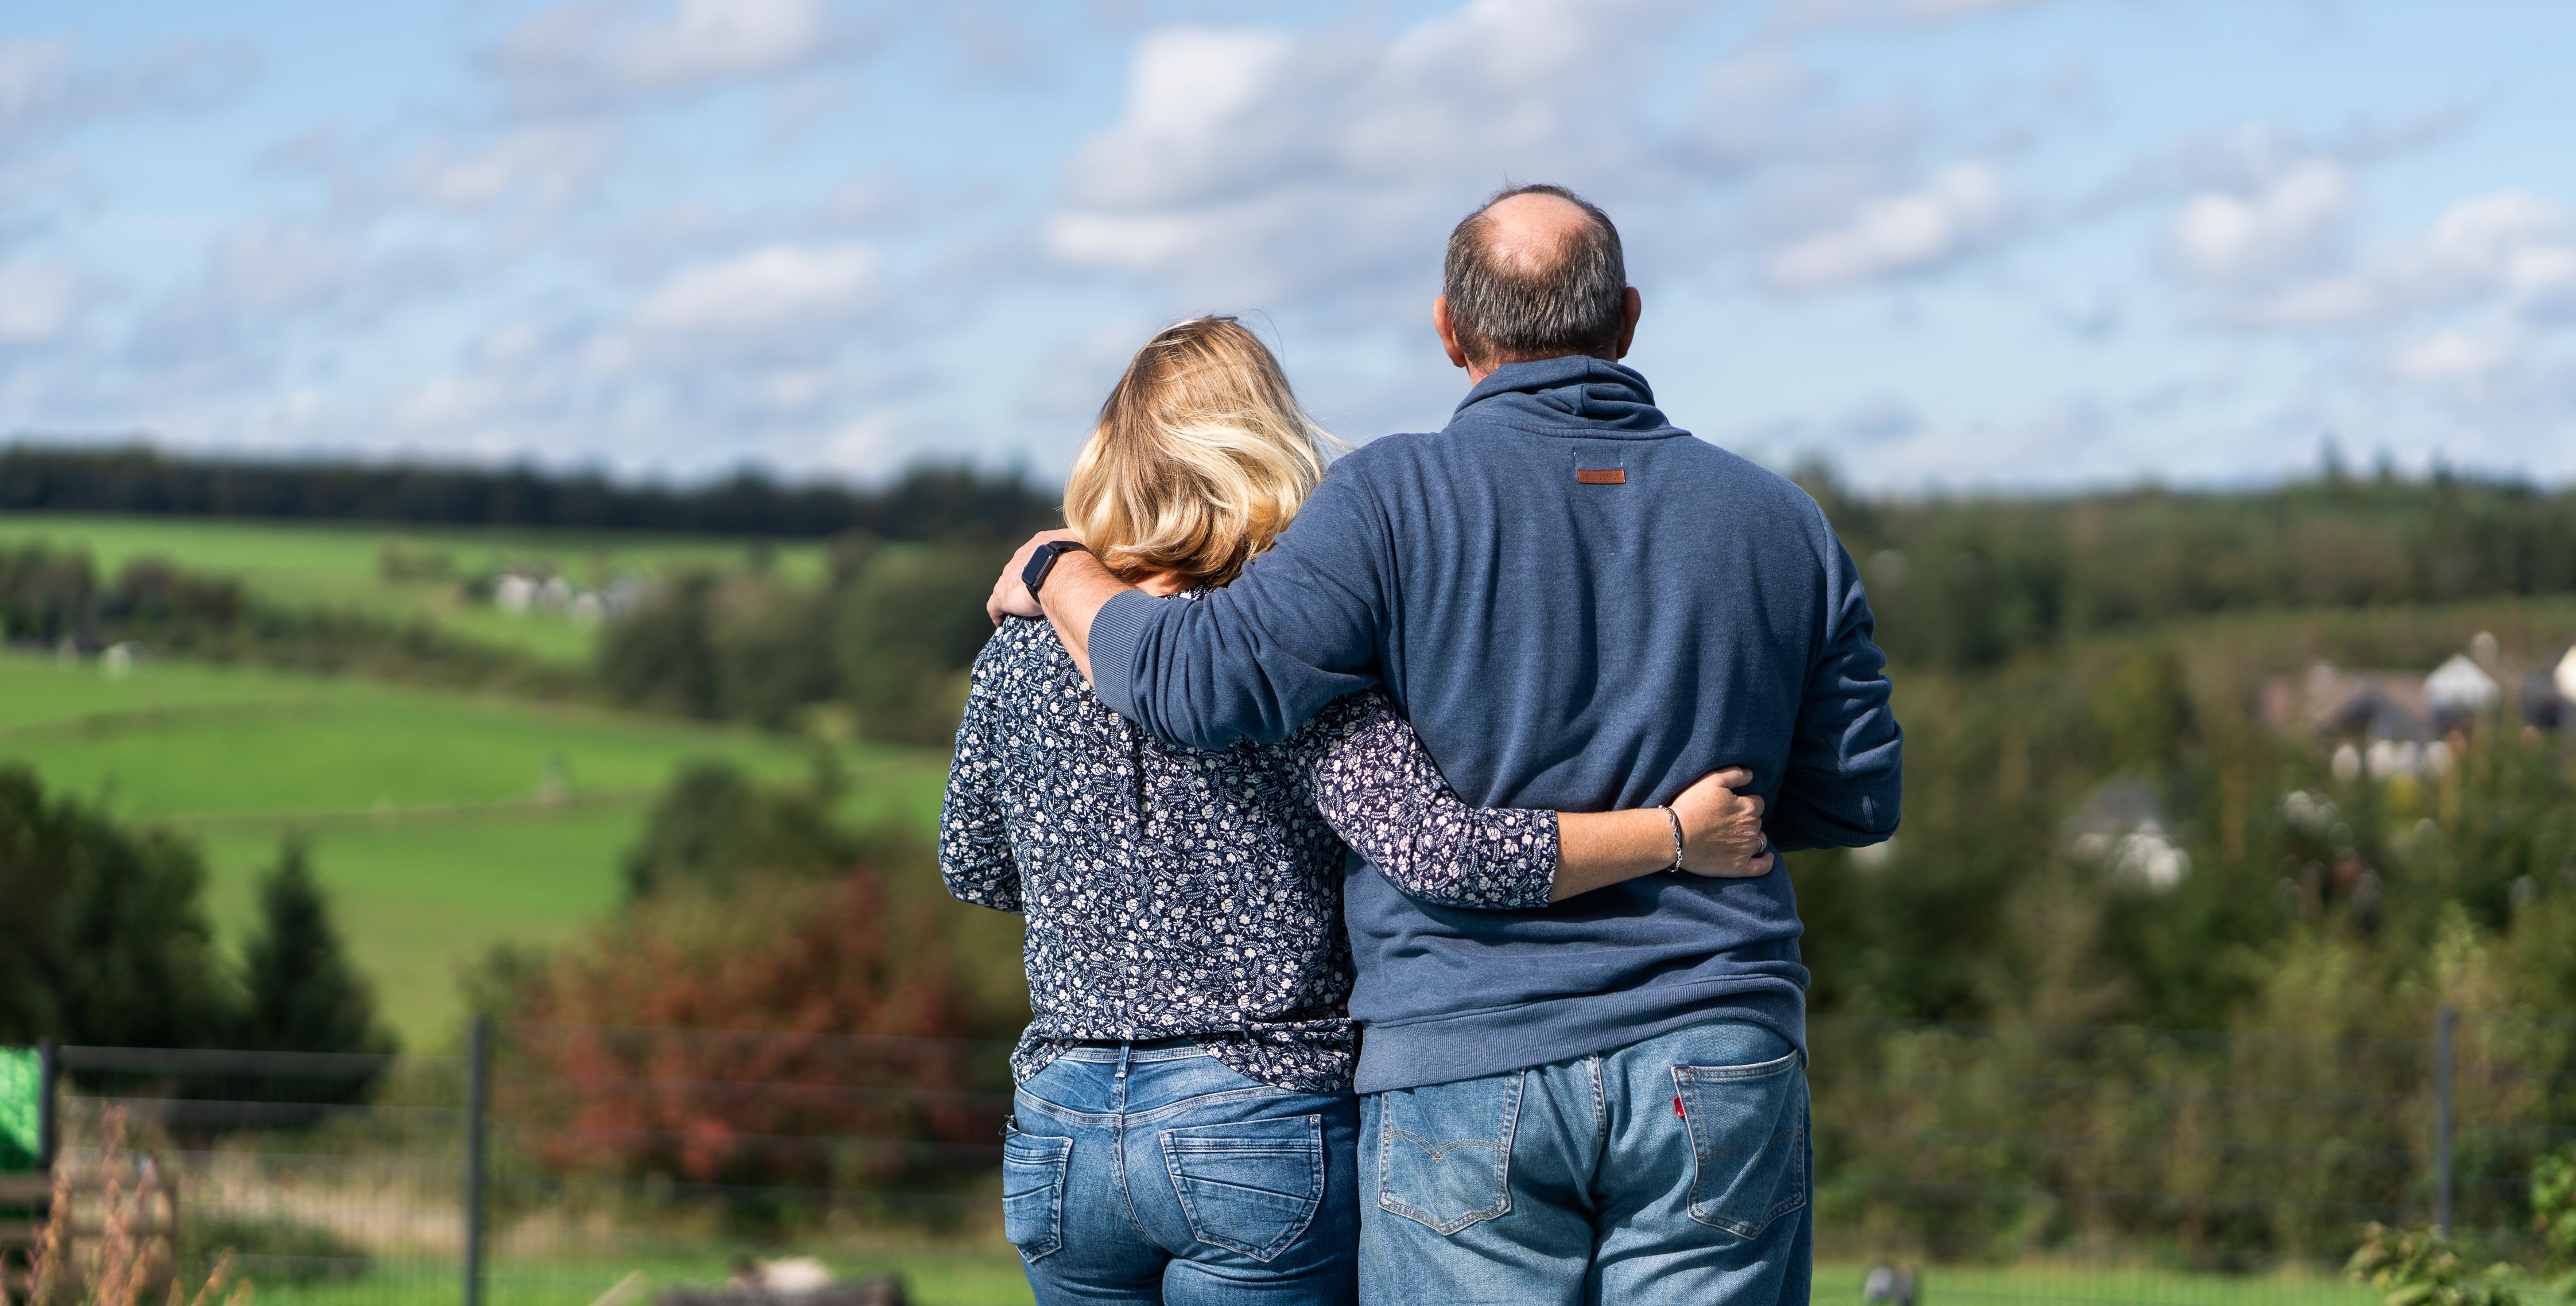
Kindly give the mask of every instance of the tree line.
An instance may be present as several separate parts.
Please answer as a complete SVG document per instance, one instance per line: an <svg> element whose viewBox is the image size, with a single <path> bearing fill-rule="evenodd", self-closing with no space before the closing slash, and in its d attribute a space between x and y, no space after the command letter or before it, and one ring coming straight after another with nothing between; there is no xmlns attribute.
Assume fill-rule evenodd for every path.
<svg viewBox="0 0 2576 1306"><path fill-rule="evenodd" d="M2023 651L2205 614L2287 608L2351 608L2576 593L2576 493L2507 480L2350 473L2331 457L2318 477L2268 488L2218 492L2151 488L2060 497L1981 496L1898 498L1858 495L1821 468L1799 472L1862 567L1884 644L1901 665L1961 669L1996 666ZM592 471L195 457L138 446L104 448L22 443L0 448L0 512L46 510L624 530L945 543L973 551L988 574L1008 544L1056 522L1056 493L1016 472L987 472L960 465L918 465L878 488L782 483L752 470L694 488L621 483ZM979 602L984 583L959 566L955 594L907 593L902 600L936 627ZM760 715L709 706L723 695L703 676L694 687L617 695L681 703L697 715ZM637 676L630 666L611 675L631 687Z"/></svg>
<svg viewBox="0 0 2576 1306"><path fill-rule="evenodd" d="M2199 616L2271 609L2353 609L2576 593L2576 489L2547 490L2522 482L2453 477L2351 476L2331 462L2318 478L2250 491L2188 492L2151 488L2063 497L1868 498L1819 470L1801 474L1862 569L1882 644L1900 664L1958 669L1996 666L2022 651Z"/></svg>
<svg viewBox="0 0 2576 1306"><path fill-rule="evenodd" d="M486 469L447 464L269 460L184 455L137 444L106 448L20 441L0 448L0 511L59 511L497 526L817 538L855 531L887 539L928 540L965 530L1020 537L1052 523L1057 496L1015 471L989 472L963 465L918 465L872 490L818 481L789 484L749 468L700 487L622 483L596 471L553 473L526 466Z"/></svg>

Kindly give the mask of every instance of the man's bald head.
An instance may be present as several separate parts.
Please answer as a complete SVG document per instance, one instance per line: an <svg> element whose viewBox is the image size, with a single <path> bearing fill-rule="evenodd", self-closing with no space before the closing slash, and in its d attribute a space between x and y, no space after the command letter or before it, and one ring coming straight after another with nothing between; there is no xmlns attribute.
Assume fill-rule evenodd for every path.
<svg viewBox="0 0 2576 1306"><path fill-rule="evenodd" d="M1529 185L1502 190L1454 228L1447 250L1444 283L1448 320L1459 344L1473 365L1488 368L1499 363L1577 354L1615 357L1621 343L1625 280L1622 248L1616 228L1600 210L1561 186Z"/></svg>

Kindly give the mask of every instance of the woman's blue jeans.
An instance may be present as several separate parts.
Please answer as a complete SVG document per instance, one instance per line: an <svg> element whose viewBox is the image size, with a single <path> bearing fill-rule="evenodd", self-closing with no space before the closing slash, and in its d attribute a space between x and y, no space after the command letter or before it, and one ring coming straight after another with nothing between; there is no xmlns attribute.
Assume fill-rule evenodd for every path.
<svg viewBox="0 0 2576 1306"><path fill-rule="evenodd" d="M1354 1166L1360 1114L1354 1095L1297 1093L1247 1078L1190 1043L1168 1042L1071 1048L1020 1088L1004 1144L1005 1235L1019 1250L1037 1303L1169 1303L1173 1306L1355 1302L1359 1199Z"/></svg>

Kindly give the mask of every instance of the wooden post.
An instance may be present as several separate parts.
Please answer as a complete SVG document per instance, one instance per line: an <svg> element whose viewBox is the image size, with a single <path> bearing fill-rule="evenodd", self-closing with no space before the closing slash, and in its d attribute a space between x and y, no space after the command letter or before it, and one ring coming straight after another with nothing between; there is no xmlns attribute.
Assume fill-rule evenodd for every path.
<svg viewBox="0 0 2576 1306"><path fill-rule="evenodd" d="M57 1101L60 1058L58 1045L52 1037L39 1040L39 1088L36 1168L39 1172L50 1174L56 1155L58 1139L58 1120Z"/></svg>
<svg viewBox="0 0 2576 1306"><path fill-rule="evenodd" d="M486 1167L485 1138L488 1109L490 1028L489 1018L479 1015L472 1021L467 1060L464 1199L463 1306L481 1306L484 1283L484 1246Z"/></svg>
<svg viewBox="0 0 2576 1306"><path fill-rule="evenodd" d="M2435 1129L2434 1133L2435 1195L2435 1227L2446 1238L2452 1233L2455 1176L2453 1157L2454 1067L2456 1011L2445 1003L2438 1011L2435 1053Z"/></svg>

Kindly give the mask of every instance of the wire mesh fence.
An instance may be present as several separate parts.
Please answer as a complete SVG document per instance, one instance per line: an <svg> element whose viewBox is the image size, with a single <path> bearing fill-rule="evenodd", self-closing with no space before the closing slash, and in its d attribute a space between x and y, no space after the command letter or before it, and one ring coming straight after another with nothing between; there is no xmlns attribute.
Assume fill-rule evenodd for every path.
<svg viewBox="0 0 2576 1306"><path fill-rule="evenodd" d="M595 1026L509 1024L455 1056L376 1057L83 1047L60 1049L57 1166L95 1169L112 1115L129 1123L128 1166L149 1166L174 1197L176 1259L186 1276L231 1247L265 1303L493 1305L643 1300L670 1288L814 1271L788 1261L811 1256L838 1276L901 1273L916 1303L1025 1303L1029 1295L998 1229L999 1130L1010 1104L1006 1044ZM2432 1223L2447 1206L2457 1234L2481 1257L2533 1260L2526 1183L2537 1157L2576 1142L2576 1019L2463 1014L2448 1034L2374 1040L1818 1018L1810 1030L1820 1301L1858 1300L1871 1265L1915 1268L1927 1299L2186 1303L2375 1301L2337 1273L2363 1222Z"/></svg>
<svg viewBox="0 0 2576 1306"><path fill-rule="evenodd" d="M175 1251L183 1277L195 1278L227 1247L266 1303L588 1303L640 1270L644 1288L726 1283L758 1261L817 1254L840 1274L902 1270L926 1301L1026 1301L1015 1258L997 1236L999 1127L1009 1108L1006 1044L579 1026L501 1025L464 1056L373 1057L85 1047L60 1049L61 1164L77 1174L94 1168L112 1115L132 1131L127 1164L152 1167L181 1210Z"/></svg>
<svg viewBox="0 0 2576 1306"><path fill-rule="evenodd" d="M2576 1142L2576 1020L2465 1014L2416 1040L2234 1035L2130 1029L1820 1019L1811 1030L1821 1261L1941 1265L1945 1300L2376 1301L2338 1274L2364 1223L2448 1225L2476 1259L2534 1262L2538 1253L2529 1223L2529 1175L2538 1157Z"/></svg>

